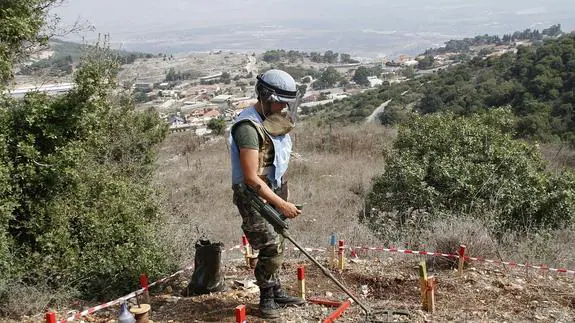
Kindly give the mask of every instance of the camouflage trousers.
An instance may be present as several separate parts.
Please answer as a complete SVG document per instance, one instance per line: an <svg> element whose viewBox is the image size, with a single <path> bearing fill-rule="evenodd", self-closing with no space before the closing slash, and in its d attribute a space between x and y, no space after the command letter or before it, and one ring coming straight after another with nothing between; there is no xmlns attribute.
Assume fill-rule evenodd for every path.
<svg viewBox="0 0 575 323"><path fill-rule="evenodd" d="M237 193L234 191L233 201L237 207L242 218L242 229L250 244L253 249L258 250L258 260L254 272L256 280L256 284L261 288L266 288L274 286L279 283L278 271L283 261L284 237L276 233L272 225L267 222L258 211L254 208ZM274 192L284 199L287 199L287 182L278 190Z"/></svg>

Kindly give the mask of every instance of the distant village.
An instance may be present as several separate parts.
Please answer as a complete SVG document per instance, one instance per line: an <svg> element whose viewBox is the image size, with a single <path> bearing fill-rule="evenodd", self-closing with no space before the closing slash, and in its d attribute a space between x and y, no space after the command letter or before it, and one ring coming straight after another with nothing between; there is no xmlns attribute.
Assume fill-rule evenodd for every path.
<svg viewBox="0 0 575 323"><path fill-rule="evenodd" d="M274 65L264 62L254 54L224 52L217 51L204 54L200 57L192 56L177 58L165 55L154 58L137 59L132 69L137 72L125 75L119 86L133 93L136 106L142 109L153 107L168 124L171 132L193 131L199 136L212 133L207 124L213 119L222 119L229 123L245 108L256 103L254 91L256 74ZM463 53L459 51L445 51L430 52L414 57L402 54L395 60L381 59L366 61L339 62L312 65L309 61L311 67L320 70L331 69L337 71L343 80L329 88L314 89L315 78L309 74L297 79L299 88L304 92L301 107L324 104L375 88L385 83L398 83L419 75L435 72L462 61L462 55L480 55L486 57L517 51L517 45L530 45L529 41L522 42L518 41L508 44L488 44L470 47ZM40 91L56 95L65 93L74 87L72 83L60 83L37 86L17 87L8 93L14 97L22 97L30 91ZM194 66L209 61L209 67L202 70L203 77L184 70L184 66ZM360 86L355 80L358 69L371 72ZM156 66L156 71L143 76L143 71L150 66Z"/></svg>
<svg viewBox="0 0 575 323"><path fill-rule="evenodd" d="M228 122L232 122L237 115L244 109L256 103L253 80L249 85L234 89L226 86L221 81L222 73L216 74L199 78L199 82L183 82L177 85L174 89L166 90L168 83L154 84L135 84L136 87L146 87L158 96L157 100L161 101L158 111L173 111L171 112L160 112L160 116L168 122L172 131L180 131L193 130L198 135L210 134L210 130L206 126L212 118L221 118ZM376 88L386 82L391 84L403 82L409 78L404 71L407 67L413 71L415 77L420 74L432 73L458 63L461 53L457 52L447 52L433 56L433 65L423 69L419 68L424 56L413 57L406 55L401 55L395 60L388 60L384 59L374 62L362 62L347 64L329 64L348 81L343 85L332 88L319 90L313 90L314 80L309 76L302 77L297 84L306 88L300 107L319 105L342 99L361 92ZM529 45L529 42L518 42L512 45L478 46L472 49L474 53L482 52L486 57L497 56L510 52L516 52L516 45ZM360 86L353 81L355 72L359 66L373 67L377 66L381 68L381 73L377 75L371 75L367 77L368 85ZM215 83L209 85L204 83Z"/></svg>

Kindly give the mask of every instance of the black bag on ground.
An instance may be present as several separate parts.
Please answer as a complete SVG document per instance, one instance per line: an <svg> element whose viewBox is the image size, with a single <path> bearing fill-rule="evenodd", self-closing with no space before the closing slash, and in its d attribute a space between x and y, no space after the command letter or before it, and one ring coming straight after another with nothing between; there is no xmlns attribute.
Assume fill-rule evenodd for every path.
<svg viewBox="0 0 575 323"><path fill-rule="evenodd" d="M183 296L187 296L205 294L216 292L223 291L225 287L224 282L224 276L221 272L221 255L223 248L223 243L212 243L208 240L197 240L195 247L194 271L192 275L191 280L183 293Z"/></svg>

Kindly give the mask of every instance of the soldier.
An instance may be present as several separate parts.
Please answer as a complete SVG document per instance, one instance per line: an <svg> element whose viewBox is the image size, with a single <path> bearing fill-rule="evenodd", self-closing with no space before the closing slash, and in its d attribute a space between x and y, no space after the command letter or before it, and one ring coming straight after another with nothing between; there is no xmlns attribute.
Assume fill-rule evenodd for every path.
<svg viewBox="0 0 575 323"><path fill-rule="evenodd" d="M261 316L265 318L279 318L278 308L282 305L300 305L304 303L303 299L288 296L282 288L277 272L283 261L284 238L276 233L269 223L236 192L236 184L244 183L253 188L259 196L272 205L287 218L295 218L302 212L292 203L287 201L289 193L285 176L292 148L291 138L288 133L294 127L297 111L298 93L295 81L288 73L276 69L272 69L258 76L255 88L258 100L256 104L245 109L237 117L231 129L229 138L231 150L232 172L232 182L234 190L234 202L242 217L242 229L253 249L259 250L257 264L254 271L256 282L260 290L260 299L259 308Z"/></svg>

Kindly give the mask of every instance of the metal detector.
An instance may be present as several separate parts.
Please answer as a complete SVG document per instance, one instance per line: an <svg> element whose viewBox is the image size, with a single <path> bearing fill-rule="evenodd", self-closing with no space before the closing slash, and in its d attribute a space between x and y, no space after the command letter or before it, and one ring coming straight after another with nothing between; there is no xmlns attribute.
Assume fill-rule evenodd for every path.
<svg viewBox="0 0 575 323"><path fill-rule="evenodd" d="M383 321L376 318L381 315L386 315L387 318L394 315L406 316L408 320L402 322L407 322L411 321L411 316L408 311L400 310L391 310L371 311L339 281L331 274L331 272L322 265L290 236L285 217L271 205L263 201L252 188L244 184L237 184L236 189L238 193L242 194L246 201L249 201L250 205L259 211L262 216L273 226L275 231L289 241L298 249L323 272L323 274L331 280L356 303L360 306L365 313L366 317L366 322L388 322L388 320Z"/></svg>

